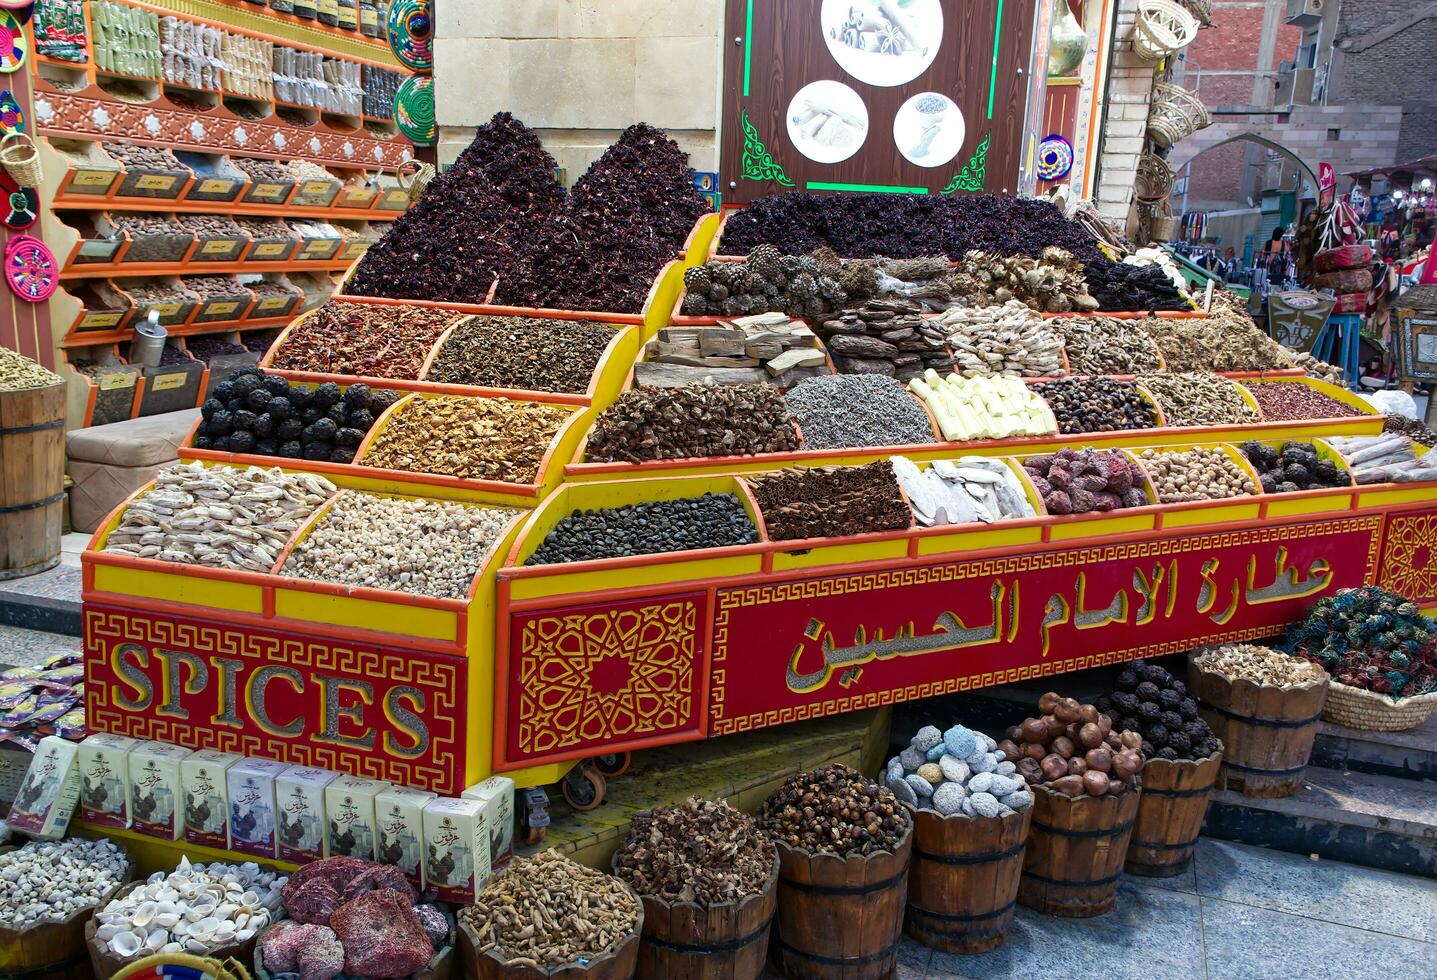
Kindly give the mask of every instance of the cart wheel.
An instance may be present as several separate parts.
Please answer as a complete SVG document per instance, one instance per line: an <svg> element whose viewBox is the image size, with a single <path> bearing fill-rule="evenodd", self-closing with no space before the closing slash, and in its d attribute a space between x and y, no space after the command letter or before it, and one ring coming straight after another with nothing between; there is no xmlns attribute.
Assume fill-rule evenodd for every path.
<svg viewBox="0 0 1437 980"><path fill-rule="evenodd" d="M571 771L560 784L561 793L567 803L577 812L586 812L594 809L603 803L606 795L605 777L590 766L582 765Z"/></svg>
<svg viewBox="0 0 1437 980"><path fill-rule="evenodd" d="M629 769L631 762L631 752L617 752L594 757L591 761L594 767L604 776L608 778L614 778L623 774Z"/></svg>
<svg viewBox="0 0 1437 980"><path fill-rule="evenodd" d="M532 846L540 844L545 838L547 831L547 827L529 827L527 830L527 843Z"/></svg>

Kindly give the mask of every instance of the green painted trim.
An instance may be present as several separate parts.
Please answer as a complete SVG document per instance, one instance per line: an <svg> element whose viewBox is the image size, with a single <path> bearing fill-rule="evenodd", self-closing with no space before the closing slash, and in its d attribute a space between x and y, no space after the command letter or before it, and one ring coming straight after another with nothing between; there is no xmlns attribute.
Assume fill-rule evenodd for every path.
<svg viewBox="0 0 1437 980"><path fill-rule="evenodd" d="M926 187L918 187L886 185L837 183L810 181L805 185L808 190L848 191L899 194L909 194L926 195L930 190Z"/></svg>
<svg viewBox="0 0 1437 980"><path fill-rule="evenodd" d="M747 0L746 25L744 43L744 59L743 88L742 93L745 98L750 95L751 60L751 40L753 33L754 0Z"/></svg>
<svg viewBox="0 0 1437 980"><path fill-rule="evenodd" d="M995 30L990 78L990 86L987 110L987 117L990 121L993 117L996 83L996 75L999 58L999 50L1002 28L1003 6L1003 0L998 0L997 11L995 21Z"/></svg>

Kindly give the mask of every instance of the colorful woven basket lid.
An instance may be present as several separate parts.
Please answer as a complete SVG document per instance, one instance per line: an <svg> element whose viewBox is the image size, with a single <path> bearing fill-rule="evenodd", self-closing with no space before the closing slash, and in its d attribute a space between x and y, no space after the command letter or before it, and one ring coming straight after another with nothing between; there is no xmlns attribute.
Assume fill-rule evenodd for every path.
<svg viewBox="0 0 1437 980"><path fill-rule="evenodd" d="M411 76L401 83L395 95L395 121L400 133L416 146L433 146L437 136L433 87L433 79L428 76Z"/></svg>
<svg viewBox="0 0 1437 980"><path fill-rule="evenodd" d="M392 50L399 61L413 71L426 74L433 71L433 20L431 0L393 0L388 8L387 21L387 34Z"/></svg>
<svg viewBox="0 0 1437 980"><path fill-rule="evenodd" d="M1061 180L1070 173L1074 160L1074 152L1071 143L1064 137L1055 133L1048 136L1041 141L1038 147L1037 175L1040 179L1050 181Z"/></svg>
<svg viewBox="0 0 1437 980"><path fill-rule="evenodd" d="M21 234L13 237L7 245L5 258L6 278L11 290L22 300L38 303L47 300L58 288L60 270L53 254L39 238Z"/></svg>
<svg viewBox="0 0 1437 980"><path fill-rule="evenodd" d="M12 73L24 66L29 50L29 43L20 18L11 10L0 8L0 73Z"/></svg>

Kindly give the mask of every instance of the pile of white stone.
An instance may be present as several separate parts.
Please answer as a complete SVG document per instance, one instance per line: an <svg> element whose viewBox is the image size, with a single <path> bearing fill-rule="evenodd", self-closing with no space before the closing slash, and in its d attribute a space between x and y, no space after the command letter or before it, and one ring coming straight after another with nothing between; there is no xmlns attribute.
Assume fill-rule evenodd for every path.
<svg viewBox="0 0 1437 980"><path fill-rule="evenodd" d="M1033 797L1015 765L989 736L956 724L944 733L934 726L926 726L918 731L906 749L890 760L880 779L902 801L920 809L932 809L944 815L958 814L996 818L1033 806Z"/></svg>

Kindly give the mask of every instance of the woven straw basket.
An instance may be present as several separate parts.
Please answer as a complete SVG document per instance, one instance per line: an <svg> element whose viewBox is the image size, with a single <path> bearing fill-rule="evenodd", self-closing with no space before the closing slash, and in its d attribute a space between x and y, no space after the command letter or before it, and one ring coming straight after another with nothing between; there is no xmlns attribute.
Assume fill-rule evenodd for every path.
<svg viewBox="0 0 1437 980"><path fill-rule="evenodd" d="M1405 731L1422 724L1437 711L1437 691L1400 699L1396 701L1384 695L1349 686L1332 679L1323 713L1325 720L1351 728L1367 731Z"/></svg>
<svg viewBox="0 0 1437 980"><path fill-rule="evenodd" d="M1139 203L1149 205L1158 205L1169 198L1174 184L1174 176L1170 168L1162 158L1152 154L1144 154L1138 163L1135 196Z"/></svg>
<svg viewBox="0 0 1437 980"><path fill-rule="evenodd" d="M1187 47L1196 37L1199 27L1198 21L1188 11L1173 0L1140 0L1133 38L1134 53L1144 60L1153 64Z"/></svg>
<svg viewBox="0 0 1437 980"><path fill-rule="evenodd" d="M1171 83L1159 81L1154 84L1154 95L1147 124L1147 133L1160 148L1168 148L1189 135L1210 125L1212 120L1205 106L1196 94Z"/></svg>
<svg viewBox="0 0 1437 980"><path fill-rule="evenodd" d="M38 188L42 181L42 169L38 152L34 141L29 135L13 129L0 143L0 163L19 187L29 189Z"/></svg>
<svg viewBox="0 0 1437 980"><path fill-rule="evenodd" d="M1203 26L1212 26L1211 11L1211 0L1182 0L1182 4L1198 21Z"/></svg>

